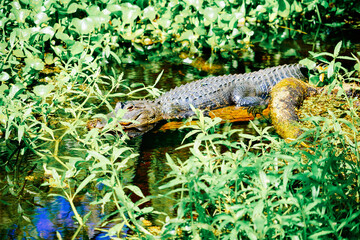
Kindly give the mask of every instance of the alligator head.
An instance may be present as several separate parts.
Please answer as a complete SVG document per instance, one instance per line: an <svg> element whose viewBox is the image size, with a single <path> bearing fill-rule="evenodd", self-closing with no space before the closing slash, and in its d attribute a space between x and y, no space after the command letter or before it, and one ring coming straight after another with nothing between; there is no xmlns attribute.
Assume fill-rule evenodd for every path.
<svg viewBox="0 0 360 240"><path fill-rule="evenodd" d="M139 129L144 127L155 123L163 119L158 103L153 101L143 100L136 100L132 101L124 102L118 102L115 107L114 111L115 115L119 110L126 110L122 118L123 119L120 123L123 127L125 129L137 128Z"/></svg>
<svg viewBox="0 0 360 240"><path fill-rule="evenodd" d="M118 124L122 125L124 130L128 131L132 131L138 133L143 133L148 131L152 129L158 121L162 120L163 118L158 104L152 101L142 100L137 100L133 101L124 102L118 102L115 107L114 112L108 114L107 117L110 118L110 117L114 118L118 111L124 110L125 112L121 119L122 119ZM94 128L103 128L107 124L107 120L103 118L97 118L89 121L88 120L87 127L90 130Z"/></svg>

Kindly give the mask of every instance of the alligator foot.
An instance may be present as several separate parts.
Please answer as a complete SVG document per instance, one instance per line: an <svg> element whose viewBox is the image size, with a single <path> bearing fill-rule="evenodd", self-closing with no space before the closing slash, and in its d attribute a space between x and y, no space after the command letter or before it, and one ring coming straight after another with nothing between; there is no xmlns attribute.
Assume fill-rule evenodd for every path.
<svg viewBox="0 0 360 240"><path fill-rule="evenodd" d="M269 105L265 104L260 104L262 105L255 106L251 106L247 108L247 112L255 117L259 114L260 115L263 117L264 117L263 112L267 107Z"/></svg>

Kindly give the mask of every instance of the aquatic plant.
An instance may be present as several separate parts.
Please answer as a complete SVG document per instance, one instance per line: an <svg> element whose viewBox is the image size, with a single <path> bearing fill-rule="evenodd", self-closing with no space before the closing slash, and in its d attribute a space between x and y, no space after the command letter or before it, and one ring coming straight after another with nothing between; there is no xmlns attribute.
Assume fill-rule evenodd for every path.
<svg viewBox="0 0 360 240"><path fill-rule="evenodd" d="M175 0L161 1L96 1L82 0L77 2L52 0L48 1L13 1L5 0L1 2L0 25L2 32L2 41L0 49L4 59L2 69L6 70L2 78L12 77L16 71L11 69L20 62L26 64L22 68L24 74L32 72L36 73L44 68L45 63L49 65L71 59L79 63L86 62L97 62L92 64L93 69L98 64L105 67L108 62L126 62L131 61L140 56L150 57L161 52L165 55L170 52L183 50L195 53L207 50L224 52L238 50L243 47L247 48L256 43L262 44L268 48L273 48L277 44L287 38L305 34L309 31L313 31L313 23L330 22L334 27L357 21L351 17L353 13L359 13L359 3L350 0L344 1L299 1L295 0L265 1L253 1L245 0L240 2L232 1L179 1Z"/></svg>
<svg viewBox="0 0 360 240"><path fill-rule="evenodd" d="M347 24L340 16L350 17L359 11L359 3L354 1L298 1L294 0L266 1L141 1L98 1L80 0L16 1L2 0L0 4L0 126L1 168L5 174L1 180L2 194L14 196L15 201L7 204L16 205L22 219L31 222L23 206L30 199L41 194L61 196L69 202L79 228L72 237L76 238L87 225L91 212L82 215L76 207L78 196L87 193L96 197L93 203L109 210L98 228L114 238L123 236L125 229L130 229L133 237L152 239L158 237L143 225L142 218L150 214L167 215L156 211L150 206L144 207L149 200L158 196L144 196L140 188L131 183L132 169L138 155L137 147L127 144L128 137L116 123L121 119L123 112L110 119L104 129L87 131L86 122L92 116L107 117L98 112L112 112L114 99L125 98L141 91L156 97L160 92L153 86L146 86L142 83L126 83L118 73L110 67L110 63L132 62L139 58L148 58L185 51L201 54L203 50L224 55L259 42L271 48L288 37L294 37L312 29L314 21L337 25ZM220 133L213 131L220 120L207 118L198 112L199 122L186 137L192 156L183 162L177 162L168 154L167 159L172 171L162 189L172 188L169 193L180 193L177 205L178 214L175 218L167 217L160 234L164 237L205 236L223 238L246 236L253 239L271 235L280 237L301 235L305 238L324 236L348 237L350 232L359 233L359 223L355 220L359 215L358 183L359 163L358 143L341 134L341 121L324 119L330 127L309 130L321 145L310 149L298 149L269 133L270 128L261 129L253 125L259 135L253 136L240 133L236 130ZM338 63L340 46L338 45L329 64L326 83L337 83L336 79L347 78L349 73ZM354 123L346 122L354 135L358 134ZM355 110L350 109L348 113L358 120ZM240 137L240 142L231 141L233 136ZM329 53L321 53L314 56L329 56ZM316 76L312 81L316 83L320 81Z"/></svg>

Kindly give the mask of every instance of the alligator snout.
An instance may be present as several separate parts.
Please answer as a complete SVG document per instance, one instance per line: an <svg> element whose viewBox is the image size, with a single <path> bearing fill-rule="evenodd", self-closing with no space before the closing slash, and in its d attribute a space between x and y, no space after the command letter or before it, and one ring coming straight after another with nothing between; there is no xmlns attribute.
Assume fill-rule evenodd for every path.
<svg viewBox="0 0 360 240"><path fill-rule="evenodd" d="M116 103L115 112L116 114L120 109L125 111L124 115L121 118L120 124L126 129L131 128L136 128L147 125L152 124L162 119L159 115L159 105L151 101L145 100L136 100L130 101L124 103L120 102Z"/></svg>

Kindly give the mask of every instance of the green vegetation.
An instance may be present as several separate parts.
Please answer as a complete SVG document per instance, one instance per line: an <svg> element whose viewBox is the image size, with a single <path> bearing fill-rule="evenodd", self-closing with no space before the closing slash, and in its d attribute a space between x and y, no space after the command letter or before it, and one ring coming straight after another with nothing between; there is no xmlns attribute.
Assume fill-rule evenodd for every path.
<svg viewBox="0 0 360 240"><path fill-rule="evenodd" d="M94 205L112 206L114 210L99 223L99 230L120 238L125 227L129 228L134 238L154 239L156 234L143 224L142 218L151 215L166 216L158 232L163 238L255 239L272 238L312 239L321 238L351 238L360 234L359 173L360 167L359 144L355 138L359 133L359 117L352 99L345 99L352 107L346 112L353 121L312 118L316 127L308 130L302 139L290 144L276 137L269 127L262 129L252 124L258 135L252 137L233 129L222 133L214 131L220 119L211 120L198 111L199 120L186 137L184 147L189 147L192 156L184 160L176 160L170 155L165 156L171 170L161 188L169 191L165 195L176 202L177 213L174 217L158 211L145 203L162 196L144 196L140 188L125 179L131 174L128 170L138 158L137 149L128 144L128 137L116 123L122 116L122 111L101 130L86 130L86 122L96 114L112 111L114 98L125 98L141 91L153 97L160 94L154 86L147 87L140 83L131 83L130 87L111 66L141 58L156 58L184 51L201 55L206 52L228 56L241 49L248 49L256 42L269 48L289 37L295 38L313 28L314 21L336 27L355 20L350 15L360 12L359 1L299 1L295 0L231 1L177 0L159 1L117 1L25 0L17 1L1 0L0 5L0 127L1 131L0 146L2 195L13 195L19 212L25 220L31 221L22 207L24 199L42 193L62 196L69 202L80 230L73 235L74 240L82 228L86 228L91 212L81 216L76 207L76 197L87 192L95 196ZM350 57L339 57L340 43L333 54L323 53L315 54L315 58L330 57L325 84L336 85L352 78L359 69L359 59L354 55ZM24 175L44 171L50 179L41 181L42 186L34 184ZM301 149L296 146L310 134L316 138L309 148ZM344 68L338 60L352 60L356 67L351 71ZM320 83L318 75L310 79L314 83ZM304 60L305 65L313 65L312 60ZM320 127L318 121L324 121L326 127ZM72 146L70 151L65 151L67 144ZM110 229L105 228L107 222L112 224ZM135 194L139 200L131 199Z"/></svg>
<svg viewBox="0 0 360 240"><path fill-rule="evenodd" d="M269 134L269 128L259 129L253 125L259 136L255 136L239 133L236 129L222 134L211 133L216 121L200 116L198 126L192 126L193 130L190 134L196 134L196 139L188 144L193 155L185 161L174 162L171 157L167 156L168 163L172 170L169 175L170 181L162 188L176 187L173 191L180 192L181 197L178 201L177 219L171 219L164 229L170 238L172 230L181 229L182 236L188 237L232 239L296 238L305 239L327 238L336 239L344 238L351 239L360 232L360 225L358 218L360 214L359 203L359 144L351 141L348 135L353 136L359 133L348 121L354 132L344 132L341 126L345 123L334 119L326 119L324 128L314 128L306 133L316 137L314 147L303 149L295 147L301 140L291 144L275 138ZM232 135L237 135L242 139L238 142L230 141ZM228 150L220 152L224 148Z"/></svg>

